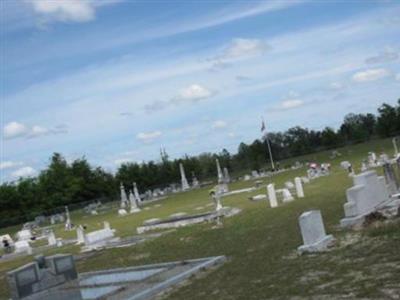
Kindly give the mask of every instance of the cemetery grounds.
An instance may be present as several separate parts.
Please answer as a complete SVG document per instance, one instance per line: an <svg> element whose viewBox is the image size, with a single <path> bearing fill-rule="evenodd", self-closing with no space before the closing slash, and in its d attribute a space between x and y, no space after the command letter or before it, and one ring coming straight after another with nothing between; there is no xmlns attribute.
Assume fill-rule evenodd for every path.
<svg viewBox="0 0 400 300"><path fill-rule="evenodd" d="M318 178L304 185L305 197L272 209L267 200L255 202L247 200L251 196L266 192L266 184L274 182L277 188L283 187L285 182L306 174L306 168L288 171L263 180L263 189L250 193L242 193L223 198L223 205L243 209L240 214L224 220L222 228L215 228L214 224L194 225L177 229L160 237L132 247L110 249L92 252L85 258L77 261L78 272L82 272L221 255L227 256L228 261L222 266L192 278L180 287L162 296L168 299L351 299L357 298L370 299L400 299L400 218L390 223L377 221L358 231L339 229L339 220L344 216L343 205L346 200L345 192L352 184L352 180L339 165L342 160L350 160L358 174L362 160L366 158L369 151L375 151L378 155L383 150L391 156L393 152L391 139L374 141L338 149L343 156L330 160L331 150L280 162L282 166L299 161L314 160L320 163L327 162L332 164L331 176ZM86 224L89 232L101 228L104 221L109 221L117 236L123 237L136 235L136 228L146 220L153 218L165 218L174 213L181 212L193 214L211 210L208 193L211 187L175 194L162 201L145 205L151 209L119 218L116 210L90 217L81 212L71 212L73 224ZM321 210L327 233L334 235L337 240L336 246L324 253L298 256L296 250L302 243L298 220L300 213L311 209ZM26 256L10 261L0 261L0 300L9 298L5 276L6 272L31 261L33 256ZM79 254L80 246L73 245L49 250L42 254L66 253ZM61 223L54 226L56 237L71 238L76 237L76 231L65 232ZM230 183L230 190L254 186L255 180ZM13 236L21 226L0 229L0 234L8 233Z"/></svg>

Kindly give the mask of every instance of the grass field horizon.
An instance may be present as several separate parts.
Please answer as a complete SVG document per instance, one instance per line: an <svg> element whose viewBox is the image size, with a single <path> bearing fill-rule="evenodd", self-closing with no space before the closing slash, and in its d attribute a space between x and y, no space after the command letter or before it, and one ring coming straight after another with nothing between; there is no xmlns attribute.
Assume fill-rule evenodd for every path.
<svg viewBox="0 0 400 300"><path fill-rule="evenodd" d="M380 299L384 298L393 299L400 294L400 225L398 219L389 224L383 224L360 231L343 230L337 225L344 214L345 190L353 184L346 171L339 168L340 161L349 160L359 173L361 161L367 157L369 151L393 153L391 139L383 139L336 149L343 155L333 160L329 158L331 150L293 158L283 161L281 165L290 164L297 160L332 163L331 175L314 180L304 186L306 197L272 209L267 201L252 202L247 199L253 195L266 192L265 188L251 193L245 193L223 197L224 206L236 207L242 210L240 214L224 220L223 227L216 228L211 224L194 225L177 229L160 237L132 247L102 250L87 258L77 262L78 271L82 272L152 263L173 261L219 255L227 256L228 262L206 275L196 279L167 295L165 299L288 299L332 299L349 298ZM137 227L149 218L164 218L176 212L197 213L196 207L203 206L205 211L210 209L207 204L211 203L208 194L209 187L172 195L162 201L145 205L151 209L119 218L116 210L95 216L86 215L79 211L70 213L74 224L85 224L90 232L102 227L102 221L109 221L117 236L124 237L135 235ZM311 209L321 210L326 230L337 238L337 245L331 250L320 254L297 256L296 250L302 243L297 217L303 212ZM0 299L7 299L8 293L4 273L32 260L31 255L10 261L0 262ZM306 174L306 168L295 169L263 179L263 186L273 181L279 189L286 181ZM79 253L80 247L73 245L49 250L43 254L60 253ZM53 227L57 237L72 238L76 235L75 231L65 232L61 223ZM253 186L255 180L235 182L229 185L230 190ZM15 233L21 226L0 229L0 233Z"/></svg>

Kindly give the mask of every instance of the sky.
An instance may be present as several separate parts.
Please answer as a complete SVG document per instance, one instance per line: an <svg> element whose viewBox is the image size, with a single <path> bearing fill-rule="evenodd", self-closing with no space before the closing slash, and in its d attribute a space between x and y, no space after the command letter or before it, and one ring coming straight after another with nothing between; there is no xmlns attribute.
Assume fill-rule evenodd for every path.
<svg viewBox="0 0 400 300"><path fill-rule="evenodd" d="M91 163L113 172L123 163L158 160L161 146L173 158L209 152L218 152L225 148L235 153L240 142L248 143L260 137L261 118L265 119L268 131L282 131L297 125L313 129L321 129L327 126L337 128L347 113L374 113L381 103L395 104L400 97L400 3L395 1L195 1L75 0L1 0L0 5L0 66L1 134L0 169L2 182L16 180L20 177L34 176L47 166L52 153L59 152L69 161L84 157Z"/></svg>

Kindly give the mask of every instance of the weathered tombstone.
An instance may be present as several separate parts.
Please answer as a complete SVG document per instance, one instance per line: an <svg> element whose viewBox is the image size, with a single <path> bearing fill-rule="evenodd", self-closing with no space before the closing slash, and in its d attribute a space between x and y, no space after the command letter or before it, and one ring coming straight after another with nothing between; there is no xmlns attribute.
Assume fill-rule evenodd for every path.
<svg viewBox="0 0 400 300"><path fill-rule="evenodd" d="M26 229L25 229L23 230L22 230L18 232L17 233L17 240L19 241L30 240L32 236L32 234L30 230Z"/></svg>
<svg viewBox="0 0 400 300"><path fill-rule="evenodd" d="M14 241L13 240L9 234L5 234L5 235L0 236L0 249L5 249L3 250L7 253L9 253L13 250L11 250L14 245Z"/></svg>
<svg viewBox="0 0 400 300"><path fill-rule="evenodd" d="M248 181L251 180L251 176L247 174L244 176L244 181Z"/></svg>
<svg viewBox="0 0 400 300"><path fill-rule="evenodd" d="M53 231L50 231L50 232L47 237L49 247L50 246L58 245L57 244L57 240Z"/></svg>
<svg viewBox="0 0 400 300"><path fill-rule="evenodd" d="M316 252L325 250L329 245L333 243L334 239L332 235L326 235L326 234L320 210L311 210L303 213L299 218L299 223L302 236L303 240L303 245L297 248L299 253L310 252Z"/></svg>
<svg viewBox="0 0 400 300"><path fill-rule="evenodd" d="M294 200L293 196L292 195L289 190L290 189L285 188L283 190L282 188L283 202L290 202Z"/></svg>
<svg viewBox="0 0 400 300"><path fill-rule="evenodd" d="M114 237L114 230L113 230L109 228L106 228L88 233L85 234L84 239L85 246L90 246L99 243L103 242Z"/></svg>
<svg viewBox="0 0 400 300"><path fill-rule="evenodd" d="M223 170L224 174L224 182L226 183L230 183L230 177L228 169L227 169L225 166Z"/></svg>
<svg viewBox="0 0 400 300"><path fill-rule="evenodd" d="M184 168L182 163L179 163L179 166L181 178L181 183L182 191L185 191L189 189L190 188L185 174Z"/></svg>
<svg viewBox="0 0 400 300"><path fill-rule="evenodd" d="M287 189L291 189L295 188L295 185L292 183L294 182L288 181L286 183L285 181L285 186Z"/></svg>
<svg viewBox="0 0 400 300"><path fill-rule="evenodd" d="M120 207L121 209L125 209L127 205L128 200L127 197L125 189L123 184L121 182L120 187L120 198L121 202Z"/></svg>
<svg viewBox="0 0 400 300"><path fill-rule="evenodd" d="M220 164L218 159L216 159L217 172L218 176L218 183L220 184L224 183L224 178L221 168Z"/></svg>
<svg viewBox="0 0 400 300"><path fill-rule="evenodd" d="M384 175L390 194L392 195L397 193L399 188L399 182L397 177L394 171L393 167L390 163L386 163L383 165Z"/></svg>
<svg viewBox="0 0 400 300"><path fill-rule="evenodd" d="M393 145L394 149L394 155L396 158L399 154L399 152L397 144L397 139L395 136L392 140Z"/></svg>
<svg viewBox="0 0 400 300"><path fill-rule="evenodd" d="M348 169L351 165L352 164L348 161L342 161L340 164L341 168L345 170L349 170Z"/></svg>
<svg viewBox="0 0 400 300"><path fill-rule="evenodd" d="M197 178L194 173L193 171L192 174L192 186L193 188L197 188L200 187L200 184Z"/></svg>
<svg viewBox="0 0 400 300"><path fill-rule="evenodd" d="M258 178L260 176L257 170L253 170L251 173L251 176L254 178Z"/></svg>
<svg viewBox="0 0 400 300"><path fill-rule="evenodd" d="M72 230L73 226L71 220L69 211L68 206L65 206L66 216L65 230L68 231Z"/></svg>
<svg viewBox="0 0 400 300"><path fill-rule="evenodd" d="M77 244L83 244L85 241L85 234L84 229L82 225L79 225L76 230L77 232Z"/></svg>
<svg viewBox="0 0 400 300"><path fill-rule="evenodd" d="M296 193L298 198L304 198L304 192L302 182L300 178L298 177L296 177L295 180Z"/></svg>
<svg viewBox="0 0 400 300"><path fill-rule="evenodd" d="M355 225L363 221L364 217L368 214L376 210L377 207L389 198L388 192L386 188L385 179L382 177L378 177L375 171L371 170L354 176L353 178L354 186L346 190L347 201L344 205L345 218L341 220L341 226L345 227Z"/></svg>
<svg viewBox="0 0 400 300"><path fill-rule="evenodd" d="M136 213L142 211L138 208L134 194L133 195L132 190L129 195L130 209L130 213Z"/></svg>
<svg viewBox="0 0 400 300"><path fill-rule="evenodd" d="M105 229L111 230L111 227L109 222L108 221L105 221L103 222L104 228Z"/></svg>
<svg viewBox="0 0 400 300"><path fill-rule="evenodd" d="M267 189L268 197L270 204L271 208L274 208L278 206L276 194L274 184L270 183L272 184L268 184Z"/></svg>
<svg viewBox="0 0 400 300"><path fill-rule="evenodd" d="M119 209L118 211L118 215L121 216L126 216L128 214L126 210L124 209Z"/></svg>
<svg viewBox="0 0 400 300"><path fill-rule="evenodd" d="M141 199L138 189L136 182L134 182L133 185L134 196L135 196L137 203L140 203L141 201Z"/></svg>
<svg viewBox="0 0 400 300"><path fill-rule="evenodd" d="M23 253L32 254L32 249L28 241L26 240L22 240L14 243L14 248L15 248L14 252L17 253Z"/></svg>

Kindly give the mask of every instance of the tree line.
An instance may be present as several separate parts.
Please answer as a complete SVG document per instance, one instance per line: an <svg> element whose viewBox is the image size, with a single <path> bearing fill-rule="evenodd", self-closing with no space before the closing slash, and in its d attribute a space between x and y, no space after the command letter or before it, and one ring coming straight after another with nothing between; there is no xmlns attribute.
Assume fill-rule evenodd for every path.
<svg viewBox="0 0 400 300"><path fill-rule="evenodd" d="M187 177L190 183L193 175L200 180L216 179L216 168L215 161L217 157L223 167L227 167L230 172L243 172L251 170L258 170L268 164L266 141L268 136L274 158L278 161L286 158L293 157L327 149L333 149L348 144L364 142L376 137L387 137L394 136L400 133L400 98L396 105L382 104L378 109L376 114L347 114L338 129L327 127L322 130L311 130L297 126L282 132L271 132L262 138L256 140L250 144L240 143L237 153L233 154L224 149L219 153L204 153L197 156L186 156L179 159L170 159L165 151L161 151L160 160L139 163L131 162L122 164L113 175L102 168L90 165L85 156L70 163L59 153L54 153L50 159L49 164L37 177L29 178L21 178L15 182L5 182L0 185L0 227L31 220L36 216L43 213L48 214L67 205L73 206L92 201L98 200L109 201L119 199L119 186L121 182L128 188L132 187L133 182L137 183L141 192L150 189L165 187L172 183L180 183L179 163L183 162Z"/></svg>

